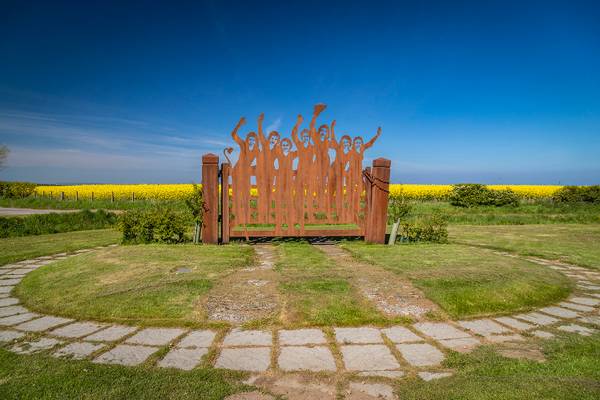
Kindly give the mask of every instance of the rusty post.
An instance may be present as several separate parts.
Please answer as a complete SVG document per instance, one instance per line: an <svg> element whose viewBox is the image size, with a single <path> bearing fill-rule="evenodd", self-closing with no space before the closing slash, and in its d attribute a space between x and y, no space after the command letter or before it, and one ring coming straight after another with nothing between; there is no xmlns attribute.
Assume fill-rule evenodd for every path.
<svg viewBox="0 0 600 400"><path fill-rule="evenodd" d="M221 166L221 242L225 244L229 243L229 218L230 214L229 205L229 179L231 167L231 163L225 162Z"/></svg>
<svg viewBox="0 0 600 400"><path fill-rule="evenodd" d="M389 195L389 185L391 161L383 158L378 158L373 161L373 165L371 170L372 182L370 211L368 216L367 229L365 237L366 242L384 244L387 224L387 211Z"/></svg>
<svg viewBox="0 0 600 400"><path fill-rule="evenodd" d="M219 203L218 178L218 167L219 159L217 155L209 153L202 156L202 187L204 206L203 215L202 242L206 244L218 244L218 207Z"/></svg>

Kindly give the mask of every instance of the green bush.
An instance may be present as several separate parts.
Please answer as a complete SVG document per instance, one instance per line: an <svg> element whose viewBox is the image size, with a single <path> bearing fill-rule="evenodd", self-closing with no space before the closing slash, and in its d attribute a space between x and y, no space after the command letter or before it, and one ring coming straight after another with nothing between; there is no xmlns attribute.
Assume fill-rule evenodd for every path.
<svg viewBox="0 0 600 400"><path fill-rule="evenodd" d="M37 185L35 183L25 182L14 182L0 181L0 197L7 198L24 198L29 196L33 194Z"/></svg>
<svg viewBox="0 0 600 400"><path fill-rule="evenodd" d="M402 223L399 232L401 242L426 242L443 243L447 242L448 235L447 224L447 219L441 214L435 212L429 215L421 217L417 219Z"/></svg>
<svg viewBox="0 0 600 400"><path fill-rule="evenodd" d="M565 186L555 192L552 198L554 202L561 203L577 203L581 202L592 203L600 203L600 185L595 185L593 186Z"/></svg>
<svg viewBox="0 0 600 400"><path fill-rule="evenodd" d="M452 205L462 207L487 206L515 206L519 204L519 197L511 189L497 190L490 190L487 186L480 184L458 184L453 186L452 190L449 196L449 200Z"/></svg>
<svg viewBox="0 0 600 400"><path fill-rule="evenodd" d="M116 222L116 218L115 214L99 210L95 213L85 209L84 211L72 213L57 213L34 215L19 217L0 217L0 238L59 233L84 230L101 229L107 228L113 226Z"/></svg>
<svg viewBox="0 0 600 400"><path fill-rule="evenodd" d="M185 219L178 213L168 208L162 207L153 207L155 208L140 210L130 210L121 215L119 219L119 228L123 234L122 239L122 243L150 243L154 242L171 243L179 243L184 241L186 235L184 235L186 223Z"/></svg>
<svg viewBox="0 0 600 400"><path fill-rule="evenodd" d="M401 194L396 196L390 196L388 204L388 223L394 223L407 217L410 213L412 209L412 205L407 201L405 197Z"/></svg>

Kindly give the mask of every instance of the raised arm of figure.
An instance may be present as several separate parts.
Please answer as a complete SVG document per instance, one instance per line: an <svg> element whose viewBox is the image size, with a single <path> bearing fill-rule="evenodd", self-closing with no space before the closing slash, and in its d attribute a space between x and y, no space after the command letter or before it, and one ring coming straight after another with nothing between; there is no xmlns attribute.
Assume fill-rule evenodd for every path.
<svg viewBox="0 0 600 400"><path fill-rule="evenodd" d="M336 148L338 147L338 143L335 137L335 128L336 120L333 120L331 124L329 139L329 147L332 148Z"/></svg>
<svg viewBox="0 0 600 400"><path fill-rule="evenodd" d="M237 142L241 149L245 146L245 141L239 137L238 133L237 133L241 126L245 124L246 122L245 117L242 117L234 129L231 134L233 139Z"/></svg>
<svg viewBox="0 0 600 400"><path fill-rule="evenodd" d="M371 147L381 134L381 127L379 127L376 135L366 143L364 144L364 148L365 150Z"/></svg>
<svg viewBox="0 0 600 400"><path fill-rule="evenodd" d="M258 138L263 149L267 148L268 147L268 143L266 137L265 137L263 129L264 113L261 113L258 118Z"/></svg>
<svg viewBox="0 0 600 400"><path fill-rule="evenodd" d="M297 121L292 131L292 139L296 145L297 148L300 148L302 144L298 137L298 131L300 126L303 121L303 117L300 115L297 116Z"/></svg>
<svg viewBox="0 0 600 400"><path fill-rule="evenodd" d="M315 127L316 121L319 115L325 110L326 106L325 104L318 104L314 106L313 115L311 120L309 129L310 135L313 141L316 143L316 131Z"/></svg>

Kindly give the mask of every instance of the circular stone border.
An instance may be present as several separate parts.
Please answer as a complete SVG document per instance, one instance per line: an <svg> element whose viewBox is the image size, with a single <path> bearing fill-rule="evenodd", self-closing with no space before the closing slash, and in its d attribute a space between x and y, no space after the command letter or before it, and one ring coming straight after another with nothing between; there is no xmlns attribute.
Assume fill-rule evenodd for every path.
<svg viewBox="0 0 600 400"><path fill-rule="evenodd" d="M307 371L386 379L396 379L408 376L418 376L424 380L444 378L453 373L440 366L448 350L467 352L482 344L526 341L529 337L550 338L559 331L590 335L597 330L591 326L600 327L600 272L561 262L498 251L494 254L523 259L559 271L577 282L577 294L558 304L515 315L455 321L414 323L408 326L378 327L311 328L290 330L244 330L236 328L223 332L212 330L191 330L187 328L148 328L78 320L32 312L20 304L20 300L11 296L12 289L30 272L55 261L92 251L118 246L110 245L40 257L0 266L0 341L16 353L28 354L45 351L62 358L88 359L95 363L117 364L131 366L143 364L190 370L199 365L257 373L247 383L252 384L276 373L303 372ZM333 385L322 390L340 391ZM207 360L206 354L215 355Z"/></svg>

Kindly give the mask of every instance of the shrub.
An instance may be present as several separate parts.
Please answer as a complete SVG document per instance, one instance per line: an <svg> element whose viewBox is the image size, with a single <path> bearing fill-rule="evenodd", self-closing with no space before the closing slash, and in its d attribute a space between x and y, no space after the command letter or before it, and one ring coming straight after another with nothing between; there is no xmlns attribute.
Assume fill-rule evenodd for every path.
<svg viewBox="0 0 600 400"><path fill-rule="evenodd" d="M389 197L388 208L388 223L394 223L407 217L410 213L412 209L412 206L406 199L402 194Z"/></svg>
<svg viewBox="0 0 600 400"><path fill-rule="evenodd" d="M95 212L84 210L84 211L73 213L57 213L34 215L19 217L0 217L0 238L14 237L45 234L108 228L114 225L117 219L115 214L99 210Z"/></svg>
<svg viewBox="0 0 600 400"><path fill-rule="evenodd" d="M0 181L0 197L9 198L22 198L27 197L33 194L37 185L35 183L25 182L14 182Z"/></svg>
<svg viewBox="0 0 600 400"><path fill-rule="evenodd" d="M600 185L595 185L593 186L565 186L555 192L552 198L554 202L561 203L575 203L579 202L596 203L600 203Z"/></svg>
<svg viewBox="0 0 600 400"><path fill-rule="evenodd" d="M490 190L487 186L480 184L458 184L453 186L452 190L449 196L450 203L455 206L463 207L486 206L506 206L508 205L515 206L519 204L519 197L509 188L502 190Z"/></svg>
<svg viewBox="0 0 600 400"><path fill-rule="evenodd" d="M447 226L447 220L441 213L434 213L430 215L422 217L418 219L409 221L402 224L400 230L401 241L416 242L425 242L446 243L448 235Z"/></svg>
<svg viewBox="0 0 600 400"><path fill-rule="evenodd" d="M121 215L119 219L119 228L123 234L122 239L122 243L149 243L153 242L174 243L178 243L184 241L185 222L183 217L178 213L168 208L162 207L154 207L154 208L142 210L130 210Z"/></svg>

